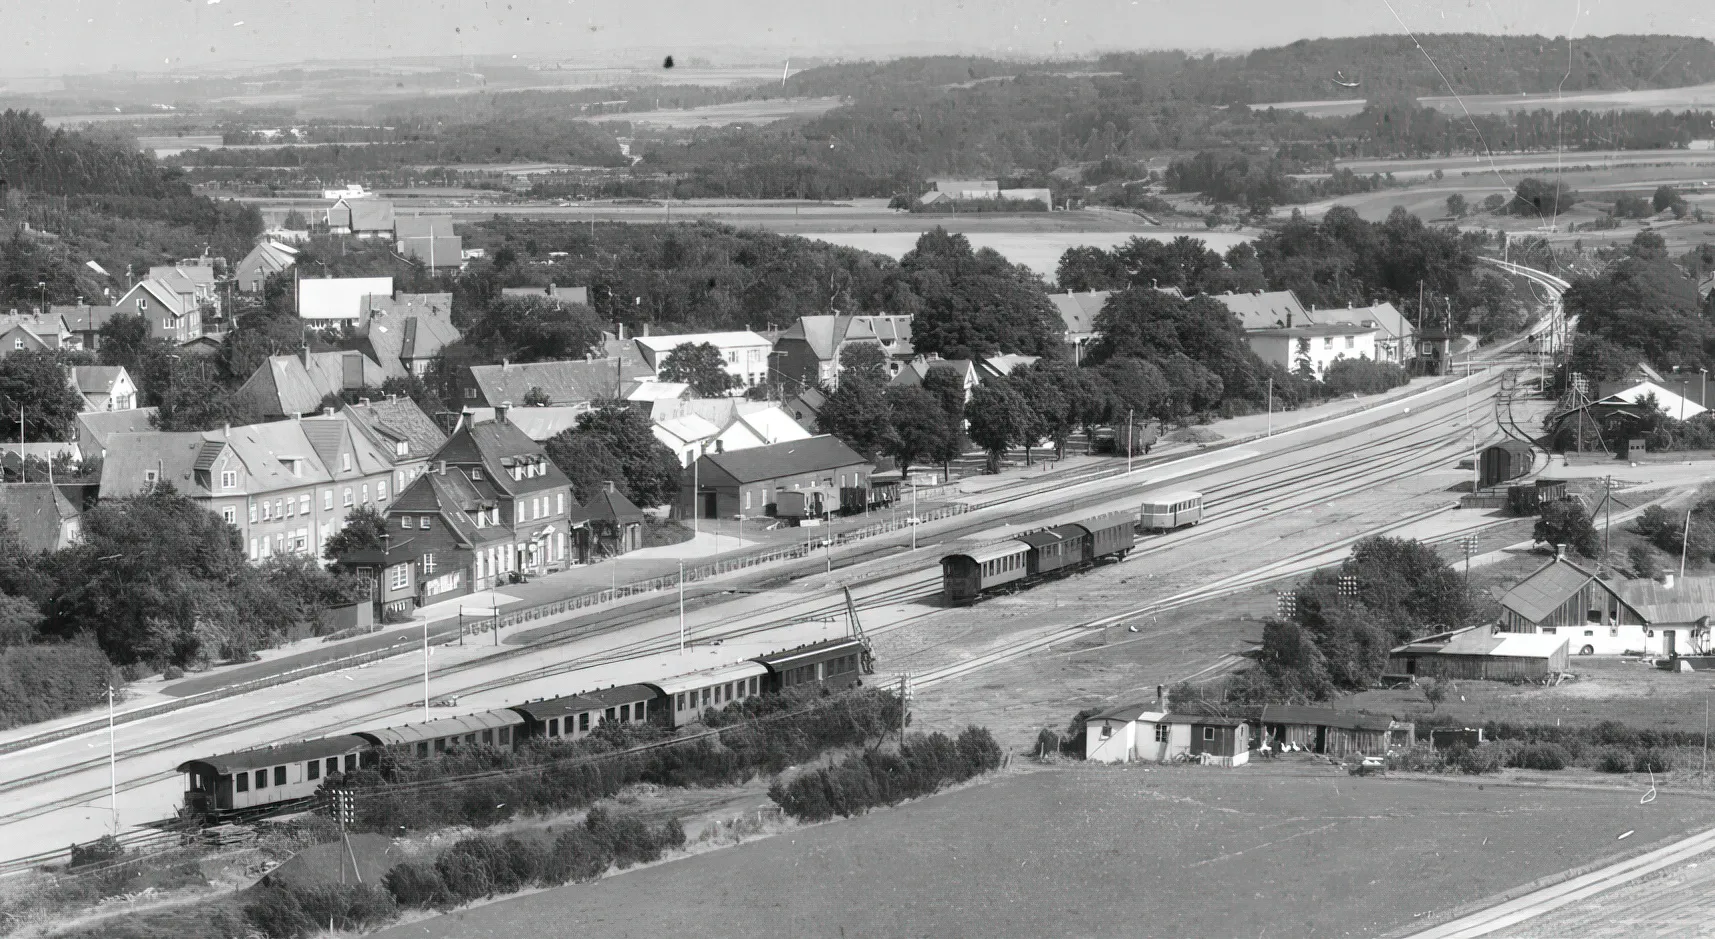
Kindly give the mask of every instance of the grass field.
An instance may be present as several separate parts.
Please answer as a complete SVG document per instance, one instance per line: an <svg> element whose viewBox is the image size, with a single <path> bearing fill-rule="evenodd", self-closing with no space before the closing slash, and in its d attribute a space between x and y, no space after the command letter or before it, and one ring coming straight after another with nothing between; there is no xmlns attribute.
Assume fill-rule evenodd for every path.
<svg viewBox="0 0 1715 939"><path fill-rule="evenodd" d="M635 113L592 115L576 119L595 122L626 121L636 124L677 129L724 126L737 123L766 123L793 117L818 116L844 103L837 97L816 97L812 98L783 98L736 102L675 110L661 110Z"/></svg>
<svg viewBox="0 0 1715 939"><path fill-rule="evenodd" d="M1705 109L1715 107L1715 83L1675 88L1575 94L1542 93L1514 95L1492 94L1423 96L1418 99L1420 105L1452 113L1501 114L1517 110L1665 110ZM1298 111L1316 117L1350 116L1361 112L1366 104L1365 98L1263 103L1249 105L1254 110L1276 109Z"/></svg>
<svg viewBox="0 0 1715 939"><path fill-rule="evenodd" d="M1536 790L1414 780L1356 779L1309 763L1227 769L1071 766L1025 773L846 821L808 828L581 886L557 889L397 927L379 935L391 937L658 937L663 935L835 937L860 936L1012 937L1077 936L1313 937L1375 936L1547 875L1715 822L1715 803L1667 794L1646 806L1631 791Z"/></svg>

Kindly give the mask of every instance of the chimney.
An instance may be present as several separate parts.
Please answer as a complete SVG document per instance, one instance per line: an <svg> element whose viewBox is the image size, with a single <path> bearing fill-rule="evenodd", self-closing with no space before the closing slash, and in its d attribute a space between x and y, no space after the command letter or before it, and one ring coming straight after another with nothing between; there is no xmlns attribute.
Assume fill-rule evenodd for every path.
<svg viewBox="0 0 1715 939"><path fill-rule="evenodd" d="M323 409L323 415L327 417L333 417L335 412L333 407L330 406Z"/></svg>
<svg viewBox="0 0 1715 939"><path fill-rule="evenodd" d="M1555 545L1555 560L1564 560L1565 556L1565 551L1566 545L1563 543L1559 543Z"/></svg>
<svg viewBox="0 0 1715 939"><path fill-rule="evenodd" d="M295 421L300 421L302 417L302 412L295 411L291 413L291 419Z"/></svg>
<svg viewBox="0 0 1715 939"><path fill-rule="evenodd" d="M370 405L371 398L366 397L359 397L359 405L366 407Z"/></svg>
<svg viewBox="0 0 1715 939"><path fill-rule="evenodd" d="M616 492L616 484L613 480L604 481L604 490L607 492L612 493Z"/></svg>
<svg viewBox="0 0 1715 939"><path fill-rule="evenodd" d="M230 438L230 432L231 430L230 423L226 423L223 428L223 434L225 438Z"/></svg>
<svg viewBox="0 0 1715 939"><path fill-rule="evenodd" d="M508 401L504 401L495 407L495 420L500 423L506 423L508 420L507 414L512 404Z"/></svg>
<svg viewBox="0 0 1715 939"><path fill-rule="evenodd" d="M503 372L509 371L510 365L509 360L503 357Z"/></svg>
<svg viewBox="0 0 1715 939"><path fill-rule="evenodd" d="M447 466L447 462L444 460L440 460L436 462L436 474L444 476L446 474Z"/></svg>
<svg viewBox="0 0 1715 939"><path fill-rule="evenodd" d="M1662 575L1662 585L1664 589L1673 590L1676 582L1676 575L1671 572L1667 572Z"/></svg>
<svg viewBox="0 0 1715 939"><path fill-rule="evenodd" d="M643 327L643 336L647 338L650 334L650 324L644 322Z"/></svg>

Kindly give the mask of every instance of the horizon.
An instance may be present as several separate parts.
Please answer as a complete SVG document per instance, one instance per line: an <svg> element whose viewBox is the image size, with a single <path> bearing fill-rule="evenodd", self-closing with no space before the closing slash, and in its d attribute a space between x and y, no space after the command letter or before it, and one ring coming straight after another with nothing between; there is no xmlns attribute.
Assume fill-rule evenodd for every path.
<svg viewBox="0 0 1715 939"><path fill-rule="evenodd" d="M679 0L666 0L647 17L617 0L512 0L497 12L498 0L442 0L425 16L422 3L403 0L286 0L75 0L68 4L32 4L0 10L0 33L26 37L0 73L12 79L45 79L133 72L155 75L294 67L335 68L428 59L519 59L519 63L574 62L591 67L647 67L665 56L721 60L720 65L758 65L796 57L824 60L888 59L918 55L977 55L1005 60L1081 59L1109 52L1167 50L1234 55L1308 39L1380 35L1472 33L1543 38L1652 34L1715 40L1715 22L1688 5L1650 0L1624 6L1547 0L1502 0L1477 7L1414 1L1333 0L1312 4L1288 21L1279 15L1279 4L1260 0L1229 0L1193 6L1158 0L1002 0L976 14L961 0L909 3L898 0L817 12L776 0L754 0L741 15Z"/></svg>

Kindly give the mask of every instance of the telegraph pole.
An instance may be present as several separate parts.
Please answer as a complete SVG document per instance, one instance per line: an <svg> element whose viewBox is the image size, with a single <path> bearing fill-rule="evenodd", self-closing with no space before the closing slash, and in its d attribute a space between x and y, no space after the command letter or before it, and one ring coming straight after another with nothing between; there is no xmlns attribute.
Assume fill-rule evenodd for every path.
<svg viewBox="0 0 1715 939"><path fill-rule="evenodd" d="M1461 543L1465 556L1465 586L1469 591L1470 581L1470 570L1471 558L1479 544L1479 536L1474 533L1461 537Z"/></svg>
<svg viewBox="0 0 1715 939"><path fill-rule="evenodd" d="M114 700L115 692L111 682L108 688L109 724L110 802L112 818L113 833L116 838L119 833L119 815L117 803L116 749L114 723Z"/></svg>
<svg viewBox="0 0 1715 939"><path fill-rule="evenodd" d="M1272 386L1273 380L1271 376L1267 380L1268 423L1267 436L1272 436Z"/></svg>
<svg viewBox="0 0 1715 939"><path fill-rule="evenodd" d="M678 616L679 650L682 655L685 647L685 631L684 590L684 563L682 558L679 562L678 593Z"/></svg>
<svg viewBox="0 0 1715 939"><path fill-rule="evenodd" d="M430 661L429 622L425 617L423 631L423 682L425 721L431 719L430 704Z"/></svg>
<svg viewBox="0 0 1715 939"><path fill-rule="evenodd" d="M1133 441L1134 423L1133 416L1136 409L1128 409L1127 455L1127 471L1128 475L1132 471L1133 453Z"/></svg>

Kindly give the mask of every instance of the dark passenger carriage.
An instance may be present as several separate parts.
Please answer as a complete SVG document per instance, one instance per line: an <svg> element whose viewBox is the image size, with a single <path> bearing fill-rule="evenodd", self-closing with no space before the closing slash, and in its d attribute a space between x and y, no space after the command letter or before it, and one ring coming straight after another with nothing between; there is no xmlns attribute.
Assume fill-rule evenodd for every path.
<svg viewBox="0 0 1715 939"><path fill-rule="evenodd" d="M460 746L490 746L512 749L521 741L525 722L523 717L512 709L501 709L433 720L420 723L368 731L359 731L357 735L370 741L377 747L395 748L420 758L426 758Z"/></svg>
<svg viewBox="0 0 1715 939"><path fill-rule="evenodd" d="M1084 560L1087 564L1106 557L1123 558L1135 545L1135 524L1128 512L1114 512L1086 519L1074 526L1063 526L1082 528L1086 534Z"/></svg>
<svg viewBox="0 0 1715 939"><path fill-rule="evenodd" d="M1030 546L1028 573L1032 575L1045 575L1081 563L1083 556L1082 542L1086 534L1082 528L1075 526L1060 526L1055 528L1025 533L1017 539Z"/></svg>
<svg viewBox="0 0 1715 939"><path fill-rule="evenodd" d="M176 769L187 776L186 809L195 814L212 815L264 809L312 798L329 774L354 770L374 763L371 741L357 735L341 735L225 754L186 762Z"/></svg>
<svg viewBox="0 0 1715 939"><path fill-rule="evenodd" d="M660 714L667 726L675 728L700 721L707 709L723 710L732 703L762 694L763 679L769 674L767 667L753 659L708 669L648 683L658 693L650 709Z"/></svg>
<svg viewBox="0 0 1715 939"><path fill-rule="evenodd" d="M819 642L753 659L770 670L765 678L764 693L779 693L807 685L813 685L832 690L841 690L860 683L863 643L854 637Z"/></svg>
<svg viewBox="0 0 1715 939"><path fill-rule="evenodd" d="M963 603L975 600L984 591L1021 580L1028 576L1028 544L1015 540L975 549L967 553L948 555L942 559L945 598L951 603Z"/></svg>

